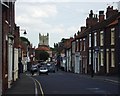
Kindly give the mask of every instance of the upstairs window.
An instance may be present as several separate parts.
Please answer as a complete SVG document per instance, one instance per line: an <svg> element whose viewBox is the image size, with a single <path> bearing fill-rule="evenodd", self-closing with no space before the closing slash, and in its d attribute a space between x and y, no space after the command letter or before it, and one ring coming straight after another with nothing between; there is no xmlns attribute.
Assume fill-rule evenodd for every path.
<svg viewBox="0 0 120 96"><path fill-rule="evenodd" d="M115 43L115 28L112 28L111 31L111 45L114 45Z"/></svg>
<svg viewBox="0 0 120 96"><path fill-rule="evenodd" d="M94 46L97 46L97 33L95 31L94 36Z"/></svg>
<svg viewBox="0 0 120 96"><path fill-rule="evenodd" d="M82 51L82 39L80 39L80 51Z"/></svg>
<svg viewBox="0 0 120 96"><path fill-rule="evenodd" d="M89 47L91 47L91 34L89 34Z"/></svg>
<svg viewBox="0 0 120 96"><path fill-rule="evenodd" d="M85 41L85 37L83 40L84 48L83 46L83 50L84 52L86 47L84 46L86 46Z"/></svg>
<svg viewBox="0 0 120 96"><path fill-rule="evenodd" d="M79 43L77 39L76 42L76 51L79 51Z"/></svg>
<svg viewBox="0 0 120 96"><path fill-rule="evenodd" d="M104 37L103 39L104 35L103 37L103 31L101 31L100 34L100 46L103 46L104 42Z"/></svg>

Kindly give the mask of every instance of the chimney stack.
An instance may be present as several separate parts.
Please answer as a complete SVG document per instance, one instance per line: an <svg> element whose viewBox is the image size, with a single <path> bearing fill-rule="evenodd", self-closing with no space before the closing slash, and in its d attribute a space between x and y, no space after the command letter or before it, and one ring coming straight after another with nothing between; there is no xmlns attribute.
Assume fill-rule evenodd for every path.
<svg viewBox="0 0 120 96"><path fill-rule="evenodd" d="M81 27L81 32L85 30L87 28L84 26Z"/></svg>
<svg viewBox="0 0 120 96"><path fill-rule="evenodd" d="M108 6L106 14L106 19L118 13L118 10L117 9L115 10L114 11L113 6L109 7L111 6Z"/></svg>
<svg viewBox="0 0 120 96"><path fill-rule="evenodd" d="M105 11L99 11L99 22L104 21L104 16L105 18L104 12Z"/></svg>
<svg viewBox="0 0 120 96"><path fill-rule="evenodd" d="M98 19L96 14L93 14L93 10L90 10L90 13L88 18L87 16L86 23L86 27L88 28L94 25L98 22Z"/></svg>

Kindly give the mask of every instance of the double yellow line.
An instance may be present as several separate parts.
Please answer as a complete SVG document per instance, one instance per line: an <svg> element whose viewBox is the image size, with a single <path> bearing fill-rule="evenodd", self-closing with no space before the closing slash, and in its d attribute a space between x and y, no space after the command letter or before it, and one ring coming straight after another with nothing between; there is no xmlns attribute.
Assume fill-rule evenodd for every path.
<svg viewBox="0 0 120 96"><path fill-rule="evenodd" d="M39 88L41 92L42 96L44 96L44 93L40 82L36 79L32 77L29 77L34 81L35 85L35 96L38 96L38 92L37 89L38 91L37 84L39 85Z"/></svg>

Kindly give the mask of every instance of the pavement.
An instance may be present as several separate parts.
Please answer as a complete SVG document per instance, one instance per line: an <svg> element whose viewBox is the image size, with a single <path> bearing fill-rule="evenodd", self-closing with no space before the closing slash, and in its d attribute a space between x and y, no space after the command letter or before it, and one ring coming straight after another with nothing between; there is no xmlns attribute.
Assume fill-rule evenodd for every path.
<svg viewBox="0 0 120 96"><path fill-rule="evenodd" d="M14 82L12 83L12 87L6 90L5 94L3 94L3 96L16 95L14 96L23 95L23 94L26 95L34 96L35 92L35 85L33 80L31 80L33 79L29 77L31 76L27 76L26 73L27 72L23 73L20 74L20 78L19 78Z"/></svg>
<svg viewBox="0 0 120 96"><path fill-rule="evenodd" d="M17 81L13 82L12 87L8 89L7 90L3 96L15 95L18 96L16 95L21 95L26 94L26 95L30 94L28 95L32 96L30 95L35 96L35 83L33 79L34 78L31 78L30 74L27 72L28 73L24 72L26 73L21 73L20 78L17 79ZM119 80L118 76L95 76L91 78L91 76L89 75L84 75L80 74L80 76L87 77L87 78L96 79L103 80L108 82L115 83L119 85L120 84L120 80Z"/></svg>

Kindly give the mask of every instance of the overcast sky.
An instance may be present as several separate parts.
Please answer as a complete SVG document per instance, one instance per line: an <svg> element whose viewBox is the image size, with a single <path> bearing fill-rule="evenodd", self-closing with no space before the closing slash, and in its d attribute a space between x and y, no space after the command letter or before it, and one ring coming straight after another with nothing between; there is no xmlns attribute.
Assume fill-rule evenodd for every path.
<svg viewBox="0 0 120 96"><path fill-rule="evenodd" d="M27 35L24 37L27 37L32 44L37 47L39 42L39 33L46 35L48 32L49 34L49 43L50 47L53 47L54 43L56 43L60 42L62 38L66 38L73 37L75 33L79 30L81 26L85 26L86 18L87 18L90 11L91 9L97 15L100 10L104 10L105 12L103 13L106 13L106 10L107 6L114 6L114 9L118 8L117 7L117 3L113 2L103 2L105 1L99 2L81 2L78 0L38 0L31 0L31 2L27 0L17 0L16 2L15 13L16 17L15 15L16 24L21 27L20 28L20 29L24 29L27 31ZM23 32L21 31L21 36L25 36L22 34Z"/></svg>

